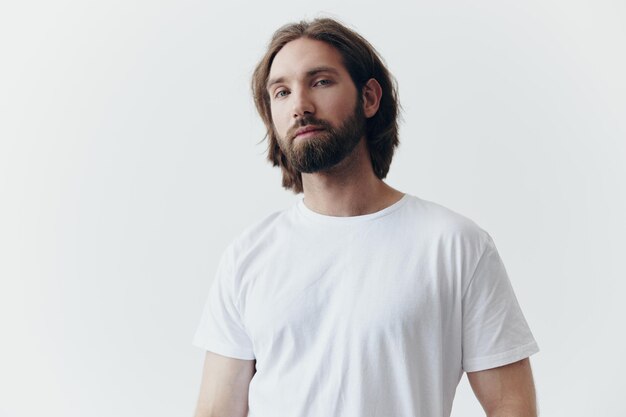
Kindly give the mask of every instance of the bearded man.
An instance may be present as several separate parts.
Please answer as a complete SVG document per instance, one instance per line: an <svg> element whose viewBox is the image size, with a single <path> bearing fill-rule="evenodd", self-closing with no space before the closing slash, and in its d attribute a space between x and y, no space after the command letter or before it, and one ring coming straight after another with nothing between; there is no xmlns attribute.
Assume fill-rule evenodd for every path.
<svg viewBox="0 0 626 417"><path fill-rule="evenodd" d="M375 50L363 37L333 19L319 19L284 26L275 33L252 78L254 101L267 129L269 160L281 169L283 187L304 195L297 203L260 221L232 242L224 252L193 342L207 352L196 417L440 417L449 417L457 385L464 371L488 417L536 416L534 385L528 357L539 350L517 302L505 269L490 235L473 221L438 204L396 190L384 182L398 141L398 103L395 82Z"/></svg>

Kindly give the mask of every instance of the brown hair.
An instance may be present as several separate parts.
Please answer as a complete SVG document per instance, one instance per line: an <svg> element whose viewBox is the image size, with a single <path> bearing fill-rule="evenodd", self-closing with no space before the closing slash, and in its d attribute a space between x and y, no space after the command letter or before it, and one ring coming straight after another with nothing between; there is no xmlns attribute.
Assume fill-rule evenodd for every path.
<svg viewBox="0 0 626 417"><path fill-rule="evenodd" d="M282 186L296 193L303 192L301 173L291 167L287 159L279 147L271 116L270 99L266 86L273 61L277 53L289 42L304 37L325 42L336 48L340 52L345 66L359 92L370 78L376 79L382 88L382 96L378 112L366 121L366 138L374 173L380 179L386 178L395 148L399 145L398 132L399 105L396 82L386 67L378 53L369 42L360 35L337 21L329 18L318 18L309 22L305 21L285 25L275 32L263 57L255 68L252 79L252 93L256 107L267 129L268 147L268 160L275 166L280 166L282 173Z"/></svg>

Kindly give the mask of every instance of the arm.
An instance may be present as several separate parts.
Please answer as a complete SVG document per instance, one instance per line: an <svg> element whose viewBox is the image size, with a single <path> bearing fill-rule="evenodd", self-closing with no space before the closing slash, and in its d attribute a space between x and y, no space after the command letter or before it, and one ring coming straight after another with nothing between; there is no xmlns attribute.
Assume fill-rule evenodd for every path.
<svg viewBox="0 0 626 417"><path fill-rule="evenodd" d="M255 372L255 360L244 360L226 357L207 351L204 364L202 379L195 417L246 417L248 412L248 390L250 381Z"/></svg>
<svg viewBox="0 0 626 417"><path fill-rule="evenodd" d="M468 379L472 388L488 417L537 417L534 383L529 358L517 362L496 368L480 371L467 373Z"/></svg>

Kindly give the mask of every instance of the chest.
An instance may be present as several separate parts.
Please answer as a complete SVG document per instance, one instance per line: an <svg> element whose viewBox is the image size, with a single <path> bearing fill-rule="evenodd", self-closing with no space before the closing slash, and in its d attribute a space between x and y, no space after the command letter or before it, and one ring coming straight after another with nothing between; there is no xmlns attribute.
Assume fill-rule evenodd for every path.
<svg viewBox="0 0 626 417"><path fill-rule="evenodd" d="M276 350L295 350L302 352L314 346L330 346L336 341L348 338L359 344L379 340L408 339L416 341L441 327L455 312L455 295L454 276L438 267L442 264L439 255L427 250L419 250L391 245L350 245L346 241L320 248L297 245L268 253L265 261L247 269L241 296L244 321L258 355Z"/></svg>

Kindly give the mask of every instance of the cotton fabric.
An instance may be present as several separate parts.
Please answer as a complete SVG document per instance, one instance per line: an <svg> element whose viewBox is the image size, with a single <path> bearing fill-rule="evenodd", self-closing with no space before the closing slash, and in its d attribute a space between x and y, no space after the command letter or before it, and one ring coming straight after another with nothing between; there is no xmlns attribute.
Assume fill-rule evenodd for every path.
<svg viewBox="0 0 626 417"><path fill-rule="evenodd" d="M249 417L335 416L350 417L449 417L455 392L463 372L479 371L515 362L538 352L538 348L520 308L508 276L491 236L473 221L441 205L405 193L398 202L376 213L350 217L332 217L311 211L302 199L288 209L273 214L244 232L224 251L194 338L194 345L218 354L239 359L256 360L256 370L249 387Z"/></svg>

